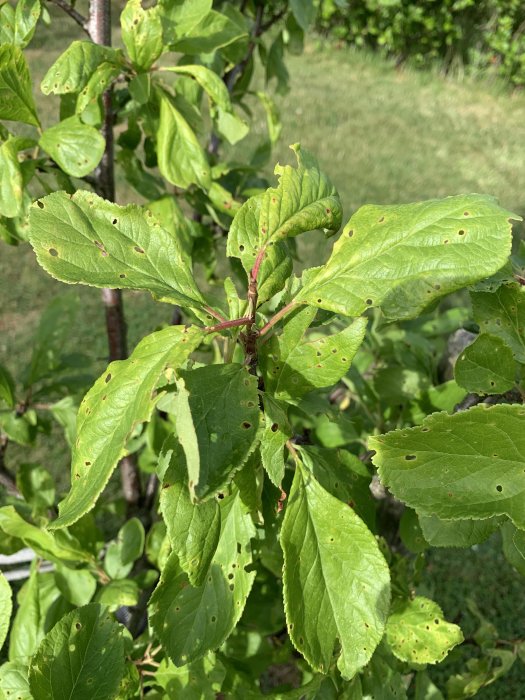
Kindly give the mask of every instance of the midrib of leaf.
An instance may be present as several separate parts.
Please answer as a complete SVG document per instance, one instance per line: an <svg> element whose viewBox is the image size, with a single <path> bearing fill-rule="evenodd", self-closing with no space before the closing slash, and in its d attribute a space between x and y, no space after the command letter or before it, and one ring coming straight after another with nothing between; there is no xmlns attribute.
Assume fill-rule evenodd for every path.
<svg viewBox="0 0 525 700"><path fill-rule="evenodd" d="M92 626L92 628L88 642L86 646L85 654L81 658L81 664L80 669L75 680L71 663L69 663L72 684L73 686L68 700L75 700L75 695L74 693L78 684L78 681L85 664L85 660L89 650L93 637L95 629L95 626ZM54 664L51 668L52 671Z"/></svg>

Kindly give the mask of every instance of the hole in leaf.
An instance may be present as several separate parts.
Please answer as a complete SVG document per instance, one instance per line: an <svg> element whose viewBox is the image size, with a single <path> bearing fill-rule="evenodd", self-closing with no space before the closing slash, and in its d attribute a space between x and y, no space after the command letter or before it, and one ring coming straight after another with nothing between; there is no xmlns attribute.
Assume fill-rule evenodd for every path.
<svg viewBox="0 0 525 700"><path fill-rule="evenodd" d="M213 624L216 620L216 617L214 616L211 617L211 621Z"/></svg>
<svg viewBox="0 0 525 700"><path fill-rule="evenodd" d="M448 244L449 242L449 240L447 239L443 241L444 244Z"/></svg>
<svg viewBox="0 0 525 700"><path fill-rule="evenodd" d="M273 423L271 427L271 431L275 433L278 430L279 426L277 423Z"/></svg>
<svg viewBox="0 0 525 700"><path fill-rule="evenodd" d="M458 235L462 236L465 235L465 230L461 229L458 231Z"/></svg>
<svg viewBox="0 0 525 700"><path fill-rule="evenodd" d="M42 209L43 209L45 205L44 204L44 203L39 200L37 200L37 202L36 202L38 207Z"/></svg>
<svg viewBox="0 0 525 700"><path fill-rule="evenodd" d="M118 276L122 279L126 278L126 274L122 273Z"/></svg>
<svg viewBox="0 0 525 700"><path fill-rule="evenodd" d="M240 252L243 252L245 249L244 245L239 245L239 248Z"/></svg>
<svg viewBox="0 0 525 700"><path fill-rule="evenodd" d="M317 303L321 303L322 301L321 297L320 299L319 297L317 300Z"/></svg>
<svg viewBox="0 0 525 700"><path fill-rule="evenodd" d="M111 380L112 376L109 372L105 379L105 383L107 383Z"/></svg>
<svg viewBox="0 0 525 700"><path fill-rule="evenodd" d="M366 304L370 306L371 305L373 304L373 300L369 298L367 299L366 300Z"/></svg>
<svg viewBox="0 0 525 700"><path fill-rule="evenodd" d="M50 248L49 251L50 255L54 257L57 257L58 255L58 251L56 249L52 248Z"/></svg>
<svg viewBox="0 0 525 700"><path fill-rule="evenodd" d="M114 225L117 224L117 220L118 221L116 218L112 220L112 224Z"/></svg>
<svg viewBox="0 0 525 700"><path fill-rule="evenodd" d="M242 424L243 429L250 429L252 427L250 422L244 421Z"/></svg>
<svg viewBox="0 0 525 700"><path fill-rule="evenodd" d="M502 492L503 488L502 485L498 485L497 484L496 489L498 492Z"/></svg>
<svg viewBox="0 0 525 700"><path fill-rule="evenodd" d="M135 246L134 249L137 253L143 254L146 252L143 249L138 246Z"/></svg>
<svg viewBox="0 0 525 700"><path fill-rule="evenodd" d="M416 455L405 455L405 460L410 461L412 461L416 459Z"/></svg>

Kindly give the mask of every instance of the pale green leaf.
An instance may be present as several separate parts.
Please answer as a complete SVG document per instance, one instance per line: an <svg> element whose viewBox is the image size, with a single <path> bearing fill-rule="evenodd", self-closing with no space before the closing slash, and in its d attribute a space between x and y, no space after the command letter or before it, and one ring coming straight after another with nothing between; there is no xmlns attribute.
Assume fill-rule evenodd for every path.
<svg viewBox="0 0 525 700"><path fill-rule="evenodd" d="M78 93L84 88L99 65L105 62L120 64L122 61L120 52L109 47L99 45L87 40L85 41L73 41L48 70L41 84L41 90L46 95L52 93L60 95L70 93Z"/></svg>
<svg viewBox="0 0 525 700"><path fill-rule="evenodd" d="M122 69L120 65L110 62L103 62L97 66L85 86L80 92L77 99L75 111L79 114L88 108L92 102L98 98L110 85L119 75Z"/></svg>
<svg viewBox="0 0 525 700"><path fill-rule="evenodd" d="M442 661L450 651L454 647L463 641L463 636L460 627L445 620L441 609L438 604L431 600L419 596L411 600L405 600L394 602L386 627L386 639L394 655L402 661L414 664L432 664Z"/></svg>
<svg viewBox="0 0 525 700"><path fill-rule="evenodd" d="M163 197L151 202L147 205L147 209L152 212L162 227L171 234L172 237L177 239L177 243L189 262L193 245L192 230L192 226L189 220L185 216L183 211L175 196L165 195Z"/></svg>
<svg viewBox="0 0 525 700"><path fill-rule="evenodd" d="M489 333L502 339L512 350L516 359L521 363L525 363L525 291L520 284L501 285L495 292L475 292L471 293L474 318L483 333Z"/></svg>
<svg viewBox="0 0 525 700"><path fill-rule="evenodd" d="M314 157L307 151L297 144L291 147L297 157L298 167L276 165L275 172L279 177L278 187L269 189L264 193L248 200L238 212L232 223L228 237L227 255L240 258L245 270L250 272L258 256L266 255L269 247L286 238L317 229L327 229L334 232L341 226L342 210L338 194L328 178L320 172L319 167Z"/></svg>
<svg viewBox="0 0 525 700"><path fill-rule="evenodd" d="M314 339L305 339L304 335L316 315L316 310L310 307L300 308L288 321L280 335L274 335L261 349L260 355L262 368L265 374L265 388L278 399L295 402L310 391L335 384L348 372L352 361L365 335L367 320L363 318L357 318L344 330L332 335L322 335L319 331Z"/></svg>
<svg viewBox="0 0 525 700"><path fill-rule="evenodd" d="M290 8L298 24L303 31L307 31L315 18L316 10L313 0L290 0Z"/></svg>
<svg viewBox="0 0 525 700"><path fill-rule="evenodd" d="M83 561L91 562L93 558L88 552L84 550L76 539L67 533L62 533L57 536L24 520L18 513L13 506L5 506L0 509L0 530L6 534L21 539L27 547L32 548L39 556L55 562L76 563Z"/></svg>
<svg viewBox="0 0 525 700"><path fill-rule="evenodd" d="M196 24L185 32L181 32L182 27L175 26L176 37L169 37L170 45L170 50L189 55L196 55L210 53L246 37L246 31L225 15L212 9Z"/></svg>
<svg viewBox="0 0 525 700"><path fill-rule="evenodd" d="M516 368L511 349L502 339L496 336L483 333L476 338L460 355L457 360L454 369L455 379L458 384L470 392L486 394L495 394L504 393L512 388L515 383Z"/></svg>
<svg viewBox="0 0 525 700"><path fill-rule="evenodd" d="M165 33L165 43L172 41L174 36L184 36L188 34L208 15L212 8L212 0L193 0L189 2L186 0L159 0L159 6Z"/></svg>
<svg viewBox="0 0 525 700"><path fill-rule="evenodd" d="M167 460L170 466L165 472L160 497L160 506L172 548L177 555L181 568L187 573L190 583L195 587L203 584L219 542L220 528L220 512L218 503L214 498L198 505L192 502L188 487L188 478L180 446L175 437L171 437L163 447L161 460ZM179 424L177 429L181 431Z"/></svg>
<svg viewBox="0 0 525 700"><path fill-rule="evenodd" d="M126 578L131 571L134 563L141 555L144 549L145 535L144 527L138 518L130 518L120 529L116 541L111 542L108 546L104 561L104 567L108 575L113 579L121 579Z"/></svg>
<svg viewBox="0 0 525 700"><path fill-rule="evenodd" d="M163 67L162 70L188 76L194 79L205 91L208 95L211 101L226 111L231 111L232 107L228 90L224 82L218 74L202 65L183 64L175 67Z"/></svg>
<svg viewBox="0 0 525 700"><path fill-rule="evenodd" d="M124 648L123 627L114 621L100 604L91 604L75 610L63 617L42 642L31 660L29 671L29 684L34 700L48 700L56 698L75 698L75 700L109 700L116 696L124 670Z"/></svg>
<svg viewBox="0 0 525 700"><path fill-rule="evenodd" d="M432 547L452 547L465 548L485 541L500 527L502 518L495 517L482 520L445 520L433 515L419 515L419 521L424 538Z"/></svg>
<svg viewBox="0 0 525 700"><path fill-rule="evenodd" d="M17 149L15 140L10 138L0 145L0 215L11 218L19 215L22 210L23 184L23 180L17 153Z"/></svg>
<svg viewBox="0 0 525 700"><path fill-rule="evenodd" d="M0 609L2 612L0 618L0 650L1 650L5 641L9 629L12 610L12 593L10 585L1 572L0 573Z"/></svg>
<svg viewBox="0 0 525 700"><path fill-rule="evenodd" d="M521 575L525 576L525 531L515 528L509 521L502 526L501 530L503 545L503 551L507 560Z"/></svg>
<svg viewBox="0 0 525 700"><path fill-rule="evenodd" d="M250 541L256 534L250 515L244 512L239 494L237 493L221 501L221 532L218 545L205 581L201 586L193 587L189 584L188 577L179 567L176 554L171 555L161 575L161 579L150 600L150 622L165 651L178 667L201 658L208 652L217 649L232 632L242 613L255 576L255 571L247 573L246 568L252 561Z"/></svg>
<svg viewBox="0 0 525 700"><path fill-rule="evenodd" d="M34 34L41 11L41 7L40 0L17 0L15 12L15 32L14 41L17 46L24 48L30 41Z"/></svg>
<svg viewBox="0 0 525 700"><path fill-rule="evenodd" d="M0 694L3 690L4 695L0 697L6 700L34 700L29 688L28 675L28 668L26 664L22 662L9 662L0 666Z"/></svg>
<svg viewBox="0 0 525 700"><path fill-rule="evenodd" d="M231 109L226 110L220 107L218 107L215 119L215 125L220 136L226 139L230 144L234 145L246 137L250 130L250 128L246 121L241 118Z"/></svg>
<svg viewBox="0 0 525 700"><path fill-rule="evenodd" d="M144 9L140 0L128 0L120 17L122 33L122 38L134 67L140 70L148 70L162 53L163 49L163 30L160 11L157 5Z"/></svg>
<svg viewBox="0 0 525 700"><path fill-rule="evenodd" d="M335 650L341 648L337 666L343 677L349 679L368 663L383 634L390 601L390 587L388 567L374 537L353 510L324 490L305 467L298 461L294 480L288 500L280 538L285 562L283 574L285 610L290 636L295 646L315 670L325 673L329 672Z"/></svg>
<svg viewBox="0 0 525 700"><path fill-rule="evenodd" d="M129 579L112 580L98 591L95 600L113 611L122 606L134 606L138 603L139 597L139 589L136 581Z"/></svg>
<svg viewBox="0 0 525 700"><path fill-rule="evenodd" d="M286 411L286 405L281 403L268 394L263 394L264 412L264 426L261 438L260 451L262 464L274 486L280 488L285 471L285 462L284 447L287 441L293 435L293 430L289 422Z"/></svg>
<svg viewBox="0 0 525 700"><path fill-rule="evenodd" d="M30 211L30 240L39 262L50 275L64 282L85 284L101 287L138 289L147 290L161 299L185 306L199 306L203 301L195 282L189 258L177 238L161 227L155 220L136 205L120 206L106 201L90 192L78 191L71 197L63 192L56 192L35 203Z"/></svg>
<svg viewBox="0 0 525 700"><path fill-rule="evenodd" d="M157 134L157 150L159 170L164 177L172 184L185 189L195 183L204 189L210 188L211 178L210 168L205 153L196 136L186 120L175 106L169 95L163 91L159 93L160 107L160 115L159 128Z"/></svg>
<svg viewBox="0 0 525 700"><path fill-rule="evenodd" d="M268 133L271 145L274 145L279 139L282 128L279 112L275 102L267 92L258 91L256 94L260 101L266 113Z"/></svg>
<svg viewBox="0 0 525 700"><path fill-rule="evenodd" d="M39 144L66 173L75 177L83 177L91 172L99 163L105 150L105 140L97 129L82 122L78 116L72 116L50 127L43 132L40 138Z"/></svg>
<svg viewBox="0 0 525 700"><path fill-rule="evenodd" d="M395 431L369 439L369 447L377 452L372 460L378 469L381 480L395 496L424 515L436 515L444 520L485 519L495 515L508 515L518 527L525 527L525 407L518 405L479 406L451 415L441 413L430 415L421 426Z"/></svg>
<svg viewBox="0 0 525 700"><path fill-rule="evenodd" d="M504 265L510 253L511 239L510 219L520 219L499 206L493 198L472 194L401 205L368 205L361 208L352 216L335 245L328 261L324 266L312 269L303 274L303 287L296 299L334 312L352 316L359 315L368 307L381 307L385 316L392 319L411 318L419 314L425 307L438 298L493 274Z"/></svg>
<svg viewBox="0 0 525 700"><path fill-rule="evenodd" d="M27 63L24 56L18 47L8 44L2 44L0 48L0 119L19 121L36 126L40 126L33 97L31 80Z"/></svg>
<svg viewBox="0 0 525 700"><path fill-rule="evenodd" d="M97 582L92 573L86 569L72 569L58 565L55 570L55 581L58 588L66 600L76 607L80 607L89 603L96 592Z"/></svg>
<svg viewBox="0 0 525 700"><path fill-rule="evenodd" d="M59 506L59 517L49 526L53 529L63 527L75 522L92 508L120 459L125 453L125 445L135 426L149 419L156 402L155 390L158 380L167 367L179 368L202 340L203 332L197 328L174 326L146 336L136 347L129 359L113 362L88 392L80 406L77 422L77 437L73 451L71 472L72 478L71 490Z"/></svg>
<svg viewBox="0 0 525 700"><path fill-rule="evenodd" d="M227 485L235 472L239 469L255 446L259 417L257 378L250 374L247 368L235 363L224 365L211 365L188 371L180 372L187 394L186 404L178 403L176 417L178 434L186 458L190 493L199 499L208 497ZM194 430L185 426L191 422ZM196 437L196 445L193 441L193 432Z"/></svg>
<svg viewBox="0 0 525 700"><path fill-rule="evenodd" d="M0 4L0 44L15 44L15 8L8 3Z"/></svg>
<svg viewBox="0 0 525 700"><path fill-rule="evenodd" d="M222 663L213 653L208 653L203 659L178 668L168 659L163 659L154 676L154 682L166 691L166 697L175 698L184 698L184 700L216 700L227 672Z"/></svg>

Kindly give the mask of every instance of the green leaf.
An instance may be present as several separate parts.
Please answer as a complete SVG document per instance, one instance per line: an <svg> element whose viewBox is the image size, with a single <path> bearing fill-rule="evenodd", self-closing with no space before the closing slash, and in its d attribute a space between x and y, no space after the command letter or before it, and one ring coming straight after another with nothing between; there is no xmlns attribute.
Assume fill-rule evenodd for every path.
<svg viewBox="0 0 525 700"><path fill-rule="evenodd" d="M33 97L31 80L28 67L24 56L18 47L4 43L0 48L0 119L19 121L39 127L39 122Z"/></svg>
<svg viewBox="0 0 525 700"><path fill-rule="evenodd" d="M294 480L287 505L281 535L285 563L283 572L285 608L288 627L292 642L315 670L325 673L330 669L335 648L340 645L341 652L337 662L337 667L345 679L350 679L369 662L373 652L383 635L390 599L390 588L388 568L375 539L358 516L346 505L326 492L298 460Z"/></svg>
<svg viewBox="0 0 525 700"><path fill-rule="evenodd" d="M137 605L139 598L139 589L137 584L134 580L126 579L112 580L101 589L100 589L96 597L96 601L113 611L122 606L133 606Z"/></svg>
<svg viewBox="0 0 525 700"><path fill-rule="evenodd" d="M508 515L518 527L525 527L525 500L523 496L525 489L525 407L518 405L478 406L451 416L441 412L430 416L419 426L396 431L369 439L369 447L377 452L372 460L378 469L381 480L395 496L424 515L435 515L446 520L485 519L495 515Z"/></svg>
<svg viewBox="0 0 525 700"><path fill-rule="evenodd" d="M41 266L54 277L64 282L88 284L99 287L124 288L148 290L161 299L184 306L199 306L204 302L195 282L188 255L184 251L177 238L159 226L155 220L136 205L120 206L106 201L87 191L78 191L71 197L63 192L56 192L35 203L30 211L30 240Z"/></svg>
<svg viewBox="0 0 525 700"><path fill-rule="evenodd" d="M23 196L23 180L17 153L17 148L15 139L10 138L0 145L0 215L11 218L20 215L22 210Z"/></svg>
<svg viewBox="0 0 525 700"><path fill-rule="evenodd" d="M387 653L387 647L383 644L381 644L368 665L364 670L361 676L362 680L363 700L407 700L406 688L403 676L398 669L399 664L391 654Z"/></svg>
<svg viewBox="0 0 525 700"><path fill-rule="evenodd" d="M158 0L165 32L165 43L169 43L176 35L182 37L188 34L208 15L212 8L212 0L192 0L192 2L187 2L187 0Z"/></svg>
<svg viewBox="0 0 525 700"><path fill-rule="evenodd" d="M226 16L212 9L195 25L182 34L182 27L175 27L176 34L174 38L169 37L170 45L170 50L189 55L197 55L210 53L246 37L246 31Z"/></svg>
<svg viewBox="0 0 525 700"><path fill-rule="evenodd" d="M4 366L0 364L0 399L4 401L9 408L14 408L16 401L16 390L14 380L8 369Z"/></svg>
<svg viewBox="0 0 525 700"><path fill-rule="evenodd" d="M303 274L303 287L296 299L330 311L351 316L360 315L366 308L380 307L388 319L412 319L434 300L495 273L506 261L510 253L511 237L510 220L520 218L501 208L492 197L474 194L403 205L368 205L359 209L346 225L325 266L309 270Z"/></svg>
<svg viewBox="0 0 525 700"><path fill-rule="evenodd" d="M55 581L58 588L66 600L76 607L80 607L89 603L96 591L97 583L93 575L86 569L71 569L64 566L57 566L55 572Z"/></svg>
<svg viewBox="0 0 525 700"><path fill-rule="evenodd" d="M419 515L419 521L424 538L432 547L451 547L466 548L484 542L500 527L502 518L495 517L482 520L445 520L433 515Z"/></svg>
<svg viewBox="0 0 525 700"><path fill-rule="evenodd" d="M479 690L491 684L510 670L516 658L515 652L509 650L491 649L482 657L470 659L466 664L467 670L460 674L456 674L450 677L447 682L447 700L459 700L475 696Z"/></svg>
<svg viewBox="0 0 525 700"><path fill-rule="evenodd" d="M34 700L29 688L28 675L28 669L26 664L22 662L9 662L0 666L0 694L3 690L4 695L0 697L10 700L12 698L16 700Z"/></svg>
<svg viewBox="0 0 525 700"><path fill-rule="evenodd" d="M118 533L117 540L110 543L107 549L104 561L104 567L108 575L113 579L125 579L131 571L134 563L142 554L144 548L145 536L144 526L138 518L131 518L122 526Z"/></svg>
<svg viewBox="0 0 525 700"><path fill-rule="evenodd" d="M40 556L53 562L76 563L83 561L92 562L92 556L84 550L76 539L67 533L63 533L59 536L55 536L46 530L29 523L20 516L13 506L5 506L0 509L0 530L8 535L22 539L25 545L31 548Z"/></svg>
<svg viewBox="0 0 525 700"><path fill-rule="evenodd" d="M279 139L282 128L279 112L275 102L268 93L260 91L255 93L259 99L266 113L268 133L271 145L275 145Z"/></svg>
<svg viewBox="0 0 525 700"><path fill-rule="evenodd" d="M415 685L414 689L415 695L414 700L444 700L444 696L434 683L433 683L428 674L424 671L417 671L415 679Z"/></svg>
<svg viewBox="0 0 525 700"><path fill-rule="evenodd" d="M313 0L290 0L290 8L299 26L306 32L309 28L315 18L316 10Z"/></svg>
<svg viewBox="0 0 525 700"><path fill-rule="evenodd" d="M163 31L160 11L158 5L144 9L140 0L128 0L120 17L122 33L122 39L126 47L129 56L135 68L145 71L149 69L161 54L163 50Z"/></svg>
<svg viewBox="0 0 525 700"><path fill-rule="evenodd" d="M437 603L424 597L419 596L411 600L405 600L394 602L386 627L386 639L394 655L402 661L413 664L432 664L442 661L450 651L454 647L463 641L463 635L459 626L445 621L441 609Z"/></svg>
<svg viewBox="0 0 525 700"><path fill-rule="evenodd" d="M511 349L502 339L496 336L483 333L476 338L473 343L466 348L457 359L454 370L456 382L470 392L492 394L504 393L512 388L515 383L516 368Z"/></svg>
<svg viewBox="0 0 525 700"><path fill-rule="evenodd" d="M258 256L267 254L272 245L288 237L293 237L305 232L317 229L327 229L334 232L341 226L342 210L338 194L328 178L320 172L317 160L308 152L297 144L291 147L297 157L298 167L276 165L275 172L279 177L278 187L269 189L263 194L250 199L243 205L233 220L228 237L227 254L232 257L240 258L246 272L250 272ZM261 272L264 278L264 258L263 256Z"/></svg>
<svg viewBox="0 0 525 700"><path fill-rule="evenodd" d="M285 464L284 447L287 441L293 435L293 430L288 420L285 405L276 401L271 395L263 394L264 412L264 426L261 438L260 451L262 463L271 481L279 489L285 472Z"/></svg>
<svg viewBox="0 0 525 700"><path fill-rule="evenodd" d="M53 573L41 574L37 571L36 561L32 565L29 578L23 585L17 595L18 606L11 626L9 638L9 660L27 663L46 634L56 621L57 617L70 609L61 607L61 595L55 583Z"/></svg>
<svg viewBox="0 0 525 700"><path fill-rule="evenodd" d="M21 48L24 48L31 40L34 34L39 17L41 13L41 5L39 0L19 0L16 5L15 14L15 30L14 43Z"/></svg>
<svg viewBox="0 0 525 700"><path fill-rule="evenodd" d="M243 511L240 497L237 493L221 501L221 532L219 542L205 582L196 588L189 585L188 576L180 569L175 552L170 556L161 575L161 579L150 600L149 608L151 625L165 651L178 667L203 657L207 652L217 649L232 632L242 613L255 576L255 571L247 573L246 568L252 561L250 541L256 534L250 515Z"/></svg>
<svg viewBox="0 0 525 700"><path fill-rule="evenodd" d="M509 521L502 526L501 530L503 545L503 552L508 562L523 576L525 576L525 532L516 528Z"/></svg>
<svg viewBox="0 0 525 700"><path fill-rule="evenodd" d="M177 554L180 566L187 574L191 585L200 587L204 582L219 541L221 521L218 502L212 499L200 504L195 504L191 501L188 485L188 478L181 454L180 446L175 437L170 437L162 449L161 460L165 460L171 465L165 474L160 495L160 506L173 551Z"/></svg>
<svg viewBox="0 0 525 700"><path fill-rule="evenodd" d="M218 107L215 120L215 125L219 135L226 139L229 143L233 145L244 139L250 130L249 125L232 110L226 110Z"/></svg>
<svg viewBox="0 0 525 700"><path fill-rule="evenodd" d="M0 650L1 650L7 636L10 624L10 620L12 611L12 593L10 585L1 572L0 573L0 608L2 611L2 615L0 618Z"/></svg>
<svg viewBox="0 0 525 700"><path fill-rule="evenodd" d="M307 393L317 388L331 386L339 381L348 371L355 354L362 342L366 331L367 322L366 318L357 318L343 331L330 335L321 335L318 331L314 339L305 339L304 335L316 315L317 310L308 307L300 308L288 321L280 335L274 335L261 349L261 366L265 376L265 388L279 400L296 402Z"/></svg>
<svg viewBox="0 0 525 700"><path fill-rule="evenodd" d="M121 679L124 673L124 647L123 628L110 617L103 607L98 604L91 604L73 611L60 620L42 642L31 660L29 672L29 684L34 700L49 700L50 698L73 697L77 700L111 699L116 696Z"/></svg>
<svg viewBox="0 0 525 700"><path fill-rule="evenodd" d="M59 517L50 525L51 529L61 528L75 522L92 508L106 484L118 461L125 453L125 445L135 426L149 419L156 402L155 389L159 379L166 367L179 368L202 340L203 332L197 328L174 326L146 336L136 347L129 359L113 362L88 392L80 406L77 422L77 437L73 451L71 472L72 478L71 490L59 506Z"/></svg>
<svg viewBox="0 0 525 700"><path fill-rule="evenodd" d="M525 293L520 284L502 285L493 293L481 292L475 292L471 293L474 318L483 333L489 333L502 339L512 350L516 359L525 364Z"/></svg>
<svg viewBox="0 0 525 700"><path fill-rule="evenodd" d="M87 40L85 41L73 41L48 70L41 84L41 90L46 95L53 93L59 95L80 92L87 84L93 74L100 64L107 62L122 64L121 52L106 46L102 46Z"/></svg>
<svg viewBox="0 0 525 700"><path fill-rule="evenodd" d="M32 506L33 512L40 513L45 516L49 509L53 507L55 499L55 487L54 480L50 473L38 464L28 463L23 463L18 466L16 477L16 483L26 502Z"/></svg>
<svg viewBox="0 0 525 700"><path fill-rule="evenodd" d="M159 128L157 134L157 146L158 164L161 174L172 184L185 189L195 183L204 189L208 189L212 183L210 168L204 151L191 127L175 106L167 92L159 91L160 115Z"/></svg>
<svg viewBox="0 0 525 700"><path fill-rule="evenodd" d="M203 88L208 95L211 101L224 110L231 111L232 107L228 90L224 82L217 73L201 65L184 64L176 67L164 67L160 70L168 71L191 77Z"/></svg>
<svg viewBox="0 0 525 700"><path fill-rule="evenodd" d="M103 62L97 66L85 86L80 92L77 99L75 110L78 115L89 107L110 85L119 75L123 68L118 64L110 62Z"/></svg>
<svg viewBox="0 0 525 700"><path fill-rule="evenodd" d="M105 150L105 140L97 129L82 122L79 117L75 115L64 120L45 130L40 138L39 144L66 173L75 177L83 177L91 172L99 163Z"/></svg>
<svg viewBox="0 0 525 700"><path fill-rule="evenodd" d="M180 373L184 386L179 382L179 394L177 398L176 421L178 434L186 459L190 492L193 498L203 499L208 497L227 485L235 472L239 469L255 446L259 417L257 378L249 374L247 367L235 363L224 365L211 365Z"/></svg>
<svg viewBox="0 0 525 700"><path fill-rule="evenodd" d="M184 700L216 700L226 675L226 671L222 663L213 653L209 653L201 660L186 665L178 669L169 659L163 659L154 676L154 682L166 691L166 697L175 698L184 698Z"/></svg>

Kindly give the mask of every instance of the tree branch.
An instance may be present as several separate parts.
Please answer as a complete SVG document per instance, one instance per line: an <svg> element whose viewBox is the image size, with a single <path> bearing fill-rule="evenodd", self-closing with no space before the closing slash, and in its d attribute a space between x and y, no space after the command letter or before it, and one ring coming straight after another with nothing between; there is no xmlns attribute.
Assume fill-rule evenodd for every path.
<svg viewBox="0 0 525 700"><path fill-rule="evenodd" d="M81 27L84 32L90 36L90 33L88 27L88 22L87 18L82 15L69 3L64 0L48 0L63 10L67 14Z"/></svg>

